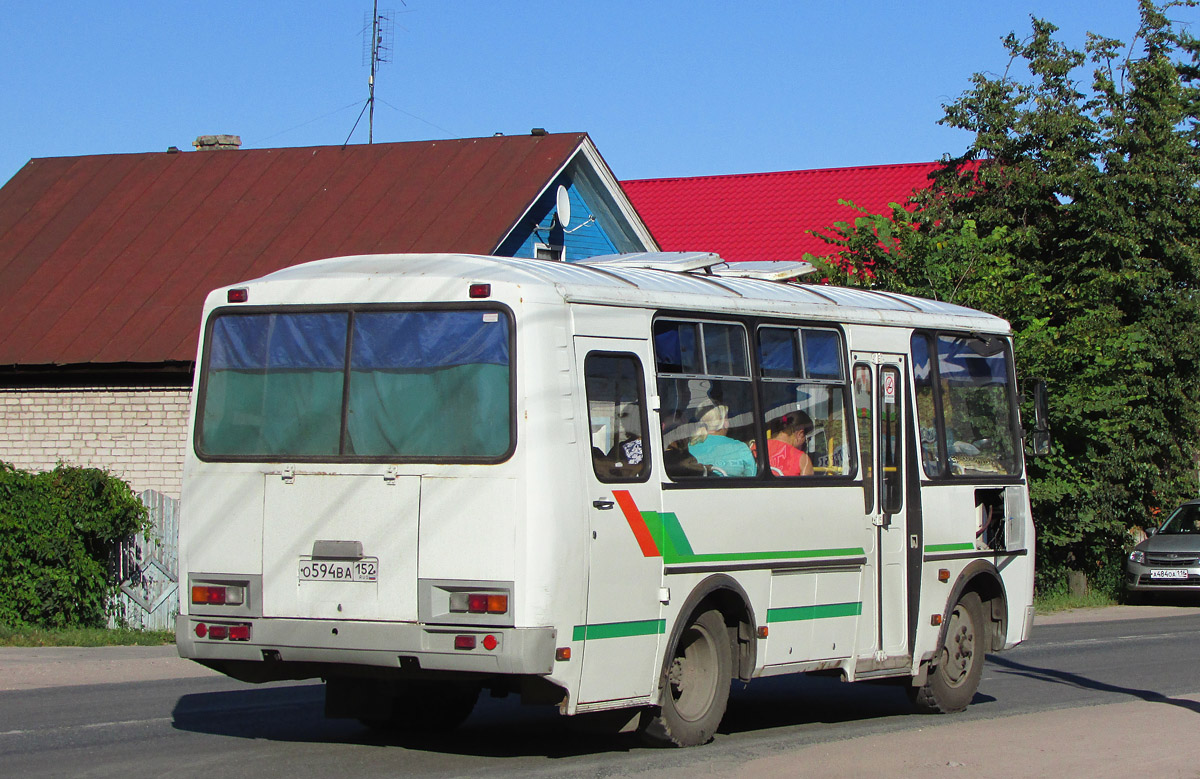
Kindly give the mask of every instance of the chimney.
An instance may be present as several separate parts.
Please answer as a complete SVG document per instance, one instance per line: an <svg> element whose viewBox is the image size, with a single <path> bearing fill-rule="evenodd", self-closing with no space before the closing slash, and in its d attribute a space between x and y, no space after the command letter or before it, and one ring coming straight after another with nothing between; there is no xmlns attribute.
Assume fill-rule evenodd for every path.
<svg viewBox="0 0 1200 779"><path fill-rule="evenodd" d="M223 135L204 135L200 136L193 142L193 146L199 151L239 149L241 145L241 136L221 134Z"/></svg>

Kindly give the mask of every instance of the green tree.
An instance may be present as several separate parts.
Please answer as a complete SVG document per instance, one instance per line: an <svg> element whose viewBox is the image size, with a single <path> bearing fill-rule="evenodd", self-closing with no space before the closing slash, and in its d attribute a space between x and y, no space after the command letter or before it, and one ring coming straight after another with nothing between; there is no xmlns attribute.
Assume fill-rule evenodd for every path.
<svg viewBox="0 0 1200 779"><path fill-rule="evenodd" d="M1008 71L999 77L976 73L968 90L945 108L944 124L973 132L974 139L962 156L947 160L910 204L893 204L888 215L866 214L831 227L826 237L836 250L815 261L833 282L906 292L985 309L1012 321L1019 375L1047 379L1055 444L1053 455L1030 462L1031 490L1039 536L1039 586L1044 590L1062 586L1067 568L1081 569L1102 586L1116 590L1130 527L1150 525L1160 510L1197 493L1195 457L1200 429L1200 110L1200 42L1168 16L1174 8L1196 6L1192 0L1163 4L1140 0L1139 28L1130 44L1090 34L1083 52L1057 41L1052 23L1034 17L1029 37L1006 36L1003 43L1011 56Z"/></svg>

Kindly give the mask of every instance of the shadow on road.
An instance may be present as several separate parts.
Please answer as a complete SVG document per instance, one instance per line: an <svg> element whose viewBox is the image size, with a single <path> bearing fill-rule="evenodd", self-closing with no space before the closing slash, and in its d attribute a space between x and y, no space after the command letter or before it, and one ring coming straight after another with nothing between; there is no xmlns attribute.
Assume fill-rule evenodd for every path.
<svg viewBox="0 0 1200 779"><path fill-rule="evenodd" d="M462 727L450 734L408 733L380 733L351 720L326 720L323 714L324 685L311 683L270 685L239 690L188 694L178 700L173 711L173 726L180 730L239 738L304 743L337 743L384 747L393 746L426 752L501 758L540 756L553 759L626 752L646 748L635 734L614 732L611 716L589 715L562 717L551 706L522 706L516 696L497 700L483 694L475 711ZM735 682L720 733L728 735L808 725L821 725L915 716L902 687L879 684L845 684L831 678L797 675L755 680L750 686ZM995 700L987 695L976 694L975 705Z"/></svg>
<svg viewBox="0 0 1200 779"><path fill-rule="evenodd" d="M988 662L1006 670L1005 672L1025 677L1037 681L1071 686L1076 688L1125 695L1149 702L1167 704L1184 708L1196 713L1200 713L1200 702L1169 697L1157 691L1124 687L1104 682L1076 673L1024 664L1005 656L987 655Z"/></svg>

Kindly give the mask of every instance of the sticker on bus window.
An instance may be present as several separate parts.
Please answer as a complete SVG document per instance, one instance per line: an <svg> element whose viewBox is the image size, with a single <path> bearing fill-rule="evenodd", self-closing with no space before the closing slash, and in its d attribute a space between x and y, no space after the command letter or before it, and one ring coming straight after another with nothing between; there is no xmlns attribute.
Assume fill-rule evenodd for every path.
<svg viewBox="0 0 1200 779"><path fill-rule="evenodd" d="M883 376L883 402L886 404L895 404L896 400L896 377L894 373L885 373Z"/></svg>
<svg viewBox="0 0 1200 779"><path fill-rule="evenodd" d="M489 312L483 314L482 321L486 323L496 322L499 321L499 314L495 312Z"/></svg>

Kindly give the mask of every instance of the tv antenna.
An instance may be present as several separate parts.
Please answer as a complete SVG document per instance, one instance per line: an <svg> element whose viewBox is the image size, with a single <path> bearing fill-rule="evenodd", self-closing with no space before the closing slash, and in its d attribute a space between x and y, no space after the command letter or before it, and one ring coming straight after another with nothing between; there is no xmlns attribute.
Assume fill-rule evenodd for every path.
<svg viewBox="0 0 1200 779"><path fill-rule="evenodd" d="M369 18L364 20L363 64L370 64L369 95L367 106L369 111L368 136L368 143L373 143L373 118L375 103L375 79L378 66L391 62L394 37L394 20L392 11L379 11L378 0L374 0L373 9Z"/></svg>

